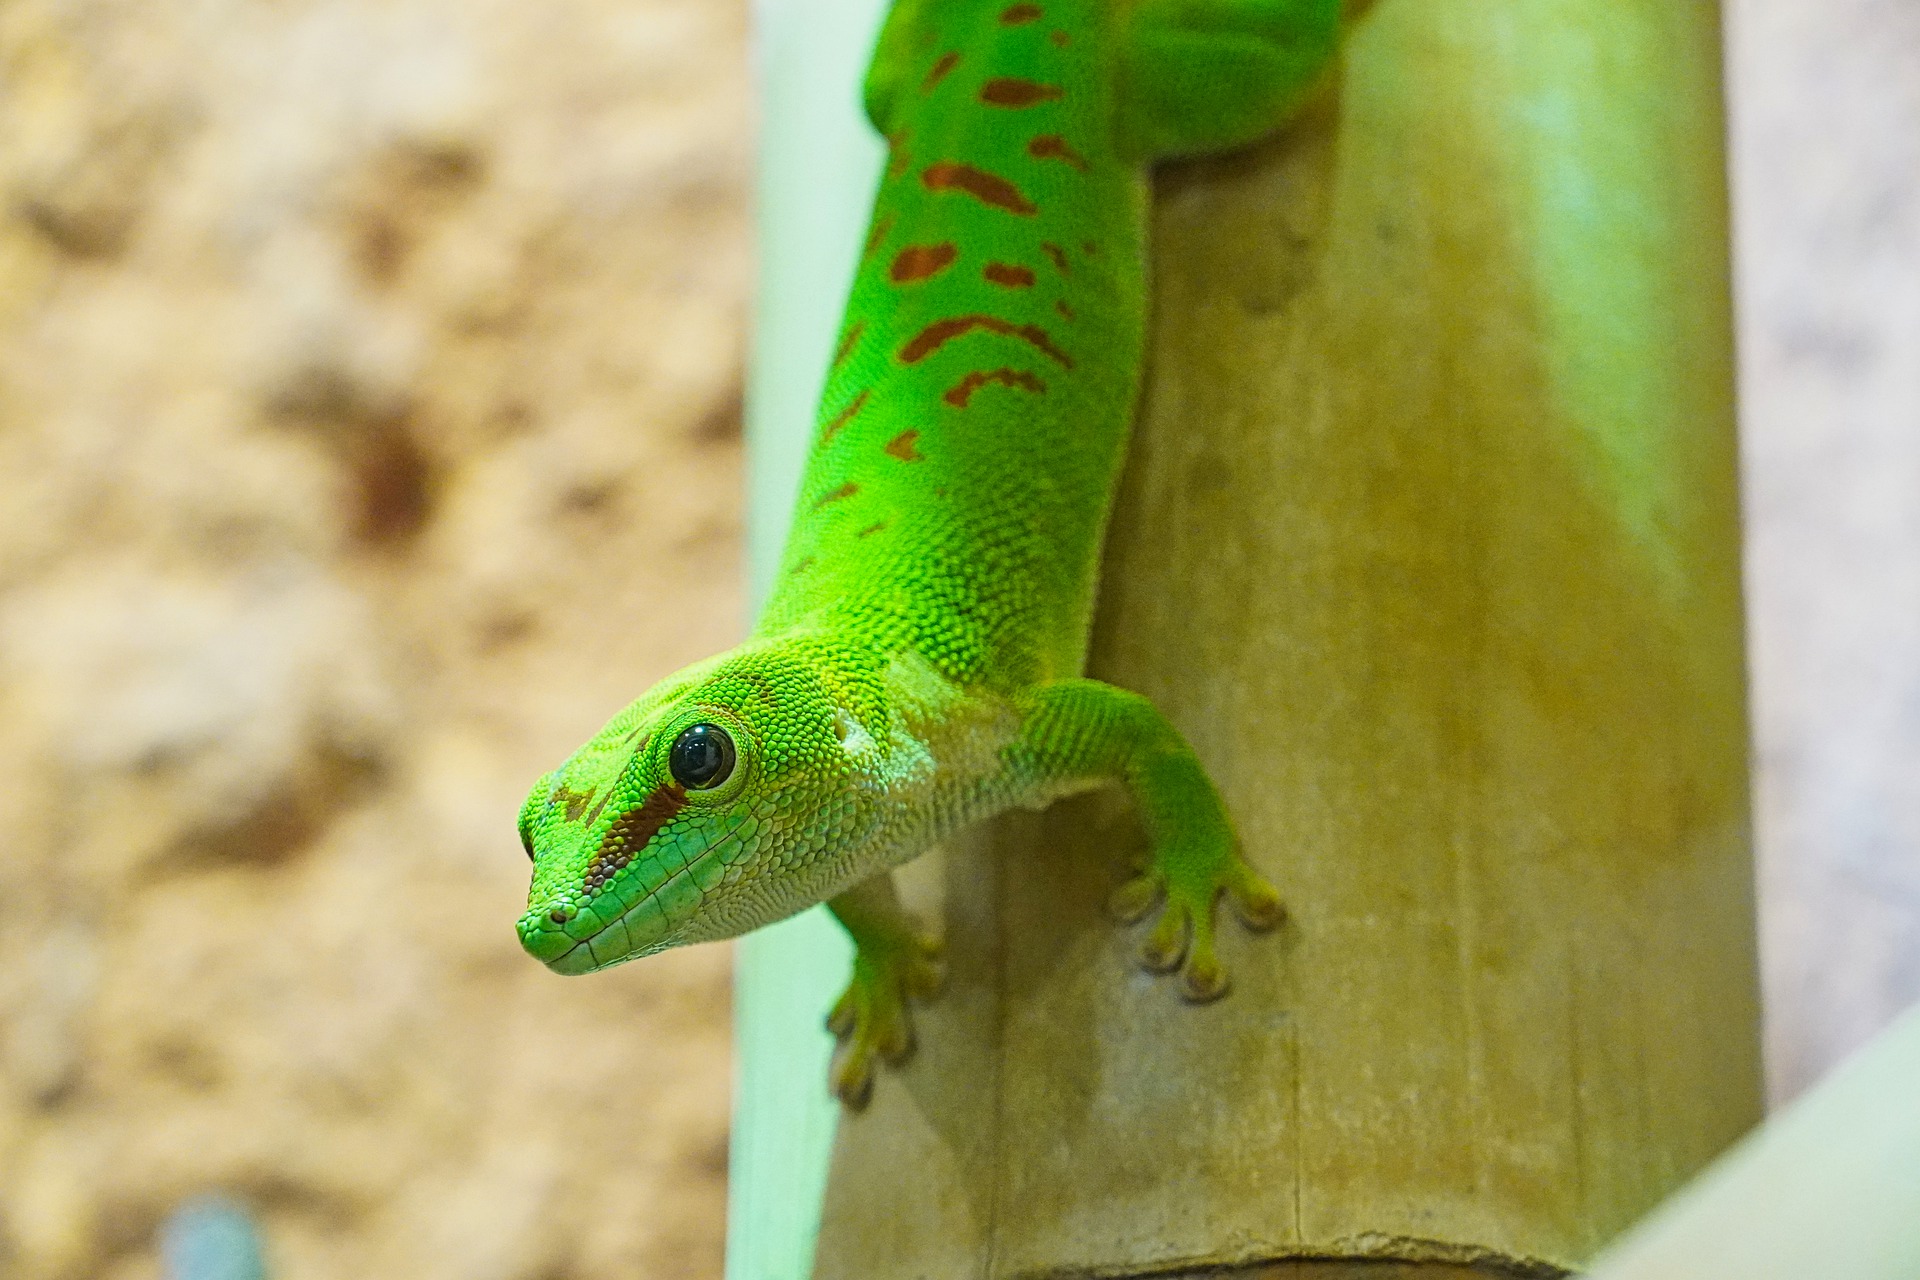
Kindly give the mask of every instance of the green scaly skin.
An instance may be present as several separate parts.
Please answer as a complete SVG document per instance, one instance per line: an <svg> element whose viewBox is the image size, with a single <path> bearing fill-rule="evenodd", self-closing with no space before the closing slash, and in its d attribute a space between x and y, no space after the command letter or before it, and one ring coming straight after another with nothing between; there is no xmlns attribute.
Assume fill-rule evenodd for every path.
<svg viewBox="0 0 1920 1280"><path fill-rule="evenodd" d="M826 900L857 943L853 980L829 1022L843 1038L832 1085L850 1103L865 1099L875 1056L898 1060L912 1045L906 999L931 993L938 976L933 946L900 912L888 873L960 825L1111 782L1131 791L1150 837L1148 865L1116 894L1116 909L1134 919L1165 903L1141 953L1153 970L1180 970L1189 999L1214 999L1227 987L1213 944L1214 903L1223 891L1255 928L1279 919L1277 894L1242 861L1221 799L1186 741L1143 697L1081 677L1104 529L1140 382L1145 320L1146 165L1158 158L1241 146L1282 124L1335 49L1338 0L991 0L898 0L883 30L867 82L867 111L892 145L775 592L747 642L658 684L531 790L519 823L535 871L520 934L525 948L560 973L584 973L676 945L734 936ZM683 787L668 766L675 739L695 724L719 725L735 743L734 768L717 786Z"/></svg>

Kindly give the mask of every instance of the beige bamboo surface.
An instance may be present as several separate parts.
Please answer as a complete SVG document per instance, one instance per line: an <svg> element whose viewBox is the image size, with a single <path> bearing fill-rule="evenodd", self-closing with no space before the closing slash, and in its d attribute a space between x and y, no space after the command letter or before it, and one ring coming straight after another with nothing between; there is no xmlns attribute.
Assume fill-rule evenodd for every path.
<svg viewBox="0 0 1920 1280"><path fill-rule="evenodd" d="M1152 377L1112 536L1091 672L1151 695L1192 738L1226 793L1252 859L1282 888L1293 917L1273 938L1224 929L1234 993L1198 1010L1128 962L1136 936L1107 923L1099 906L1138 837L1123 805L1098 798L995 824L909 876L910 897L943 918L953 967L949 992L920 1018L921 1052L839 1131L816 1272L821 1279L1167 1275L1232 1264L1261 1277L1348 1276L1359 1258L1419 1263L1368 1277L1548 1274L1579 1264L1755 1122L1761 1105L1743 690L1718 17L1713 5L1662 0L1380 0L1355 17L1342 66L1307 120L1256 154L1167 172L1159 183Z"/></svg>

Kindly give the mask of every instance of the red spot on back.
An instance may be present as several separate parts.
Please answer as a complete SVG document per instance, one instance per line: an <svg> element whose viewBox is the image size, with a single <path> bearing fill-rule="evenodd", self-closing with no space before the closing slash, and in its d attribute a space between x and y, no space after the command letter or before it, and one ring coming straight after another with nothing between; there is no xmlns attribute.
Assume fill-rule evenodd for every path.
<svg viewBox="0 0 1920 1280"><path fill-rule="evenodd" d="M980 100L992 106L1019 109L1062 98L1063 94L1061 87L1012 77L990 79L980 90Z"/></svg>
<svg viewBox="0 0 1920 1280"><path fill-rule="evenodd" d="M1038 212L1038 207L1026 199L1014 184L996 175L967 164L948 162L938 162L928 167L922 174L923 184L930 190L960 190L988 204L1022 216L1032 216Z"/></svg>
<svg viewBox="0 0 1920 1280"><path fill-rule="evenodd" d="M843 364L856 346L865 329L865 320L860 320L849 326L836 350L832 362L833 368Z"/></svg>
<svg viewBox="0 0 1920 1280"><path fill-rule="evenodd" d="M957 256L956 246L951 241L937 244L909 246L901 250L890 267L890 280L896 284L914 282L932 277L953 263Z"/></svg>
<svg viewBox="0 0 1920 1280"><path fill-rule="evenodd" d="M809 555L804 557L792 566L790 573L796 575L802 574L811 568L815 562L815 556Z"/></svg>
<svg viewBox="0 0 1920 1280"><path fill-rule="evenodd" d="M1069 43L1069 37L1067 32L1060 30L1050 32L1049 39L1056 47L1065 48Z"/></svg>
<svg viewBox="0 0 1920 1280"><path fill-rule="evenodd" d="M1056 268L1063 276L1071 274L1069 262L1063 249L1057 244L1050 242L1043 242L1041 247L1053 263Z"/></svg>
<svg viewBox="0 0 1920 1280"><path fill-rule="evenodd" d="M911 365L932 354L947 342L978 329L1021 340L1033 346L1066 368L1071 369L1074 363L1071 357L1053 345L1049 335L1037 325L1016 325L998 317L977 313L939 320L927 326L901 349L900 360Z"/></svg>
<svg viewBox="0 0 1920 1280"><path fill-rule="evenodd" d="M1003 11L998 19L1002 25L1011 26L1021 25L1038 20L1042 15L1042 9L1036 3L1016 3Z"/></svg>
<svg viewBox="0 0 1920 1280"><path fill-rule="evenodd" d="M897 178L911 167L911 154L906 144L908 134L903 130L888 138L888 156L885 174L886 179Z"/></svg>
<svg viewBox="0 0 1920 1280"><path fill-rule="evenodd" d="M955 50L942 55L932 66L923 81L921 88L922 93L929 92L955 68L961 59L961 54Z"/></svg>
<svg viewBox="0 0 1920 1280"><path fill-rule="evenodd" d="M1070 322L1078 318L1073 308L1064 300L1055 300L1054 307L1057 313Z"/></svg>
<svg viewBox="0 0 1920 1280"><path fill-rule="evenodd" d="M880 246L891 231L894 221L893 215L889 213L877 217L871 229L863 250L863 256L871 256Z"/></svg>
<svg viewBox="0 0 1920 1280"><path fill-rule="evenodd" d="M828 505L851 497L859 492L859 484L852 482L847 482L826 494L815 503L814 509L818 510Z"/></svg>
<svg viewBox="0 0 1920 1280"><path fill-rule="evenodd" d="M961 409L967 408L974 392L988 384L996 384L1044 395L1047 385L1031 372L1003 367L989 371L977 371L969 373L957 384L943 394L944 401Z"/></svg>
<svg viewBox="0 0 1920 1280"><path fill-rule="evenodd" d="M1096 242L1088 240L1083 242L1082 249L1085 254L1090 257L1099 255L1100 250Z"/></svg>
<svg viewBox="0 0 1920 1280"><path fill-rule="evenodd" d="M882 530L887 527L887 520L882 520L858 531L856 536L860 538L865 538Z"/></svg>
<svg viewBox="0 0 1920 1280"><path fill-rule="evenodd" d="M822 432L821 443L826 443L840 430L845 426L863 409L869 398L869 390L862 389L849 404L826 425Z"/></svg>
<svg viewBox="0 0 1920 1280"><path fill-rule="evenodd" d="M1036 277L1031 270L1023 266L1008 264L995 261L987 264L983 270L983 277L990 282L1004 287L1015 288L1027 288L1035 285Z"/></svg>
<svg viewBox="0 0 1920 1280"><path fill-rule="evenodd" d="M889 441L883 448L886 453L904 462L915 462L924 460L924 456L917 451L916 442L921 433L916 429L909 429Z"/></svg>
<svg viewBox="0 0 1920 1280"><path fill-rule="evenodd" d="M1035 159L1058 159L1083 172L1088 169L1088 162L1058 135L1043 135L1035 138L1028 144L1027 153Z"/></svg>

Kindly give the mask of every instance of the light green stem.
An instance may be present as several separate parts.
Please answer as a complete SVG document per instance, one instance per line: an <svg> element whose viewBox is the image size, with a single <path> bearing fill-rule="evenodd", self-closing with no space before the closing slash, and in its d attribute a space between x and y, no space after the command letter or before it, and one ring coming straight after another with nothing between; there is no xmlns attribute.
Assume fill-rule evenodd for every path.
<svg viewBox="0 0 1920 1280"><path fill-rule="evenodd" d="M883 0L762 0L755 10L762 121L759 203L759 289L747 410L749 579L755 609L770 589L814 424L814 416L885 148L861 115L856 91L884 8ZM834 1042L823 1021L849 970L852 947L823 907L741 938L736 950L737 1077L730 1167L727 1280L803 1280L810 1272L838 1104L822 1086Z"/></svg>

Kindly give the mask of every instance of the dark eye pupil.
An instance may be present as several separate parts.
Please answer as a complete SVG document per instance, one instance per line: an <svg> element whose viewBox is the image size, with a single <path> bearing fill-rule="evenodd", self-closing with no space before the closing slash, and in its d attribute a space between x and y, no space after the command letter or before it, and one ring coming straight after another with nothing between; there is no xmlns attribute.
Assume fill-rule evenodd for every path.
<svg viewBox="0 0 1920 1280"><path fill-rule="evenodd" d="M675 780L688 789L702 789L720 785L731 773L735 763L735 749L731 738L723 729L711 724L698 724L690 727L681 733L669 751L669 768Z"/></svg>

